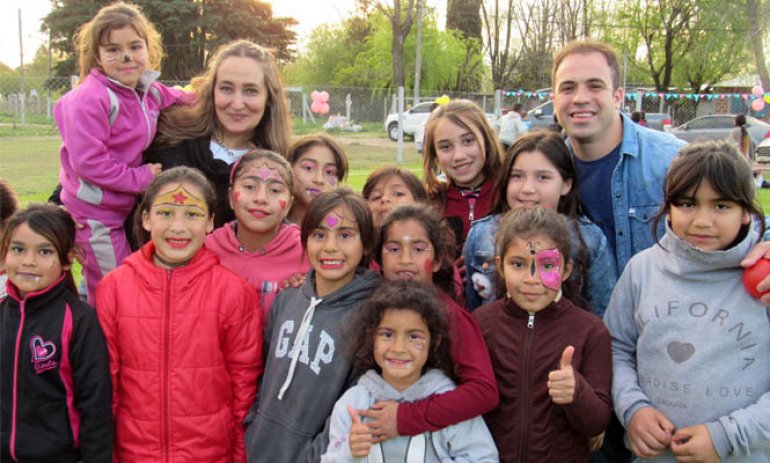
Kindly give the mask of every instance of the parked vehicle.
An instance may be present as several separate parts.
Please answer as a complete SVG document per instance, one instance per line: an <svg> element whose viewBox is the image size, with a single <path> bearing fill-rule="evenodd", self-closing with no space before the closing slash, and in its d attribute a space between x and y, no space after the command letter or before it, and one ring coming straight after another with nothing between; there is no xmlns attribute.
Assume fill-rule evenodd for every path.
<svg viewBox="0 0 770 463"><path fill-rule="evenodd" d="M645 118L647 123L647 127L653 129L661 131L670 131L672 127L672 120L671 116L667 113L656 113L644 112Z"/></svg>
<svg viewBox="0 0 770 463"><path fill-rule="evenodd" d="M690 142L698 140L716 140L727 139L731 130L735 127L735 114L715 114L698 117L680 125L670 131L670 133L686 141ZM746 116L746 128L749 134L750 142L750 153L754 153L755 148L765 139L770 137L770 125L756 118L750 116Z"/></svg>
<svg viewBox="0 0 770 463"><path fill-rule="evenodd" d="M763 164L770 164L770 138L764 138L756 147L755 152L754 150L756 163Z"/></svg>
<svg viewBox="0 0 770 463"><path fill-rule="evenodd" d="M404 124L404 136L414 139L418 129L427 119L430 115L430 108L433 102L428 102L420 103L408 110L404 112L403 116ZM398 137L398 112L389 113L384 124L390 140L397 141ZM485 113L487 118L494 127L495 117L493 113ZM421 153L422 140L415 140Z"/></svg>
<svg viewBox="0 0 770 463"><path fill-rule="evenodd" d="M548 129L553 123L553 119L554 109L552 100L548 100L547 102L541 104L527 112L528 118L523 122L528 126L530 131L543 130Z"/></svg>
<svg viewBox="0 0 770 463"><path fill-rule="evenodd" d="M404 135L413 138L418 128L430 115L430 108L433 102L428 102L420 103L403 113ZM388 114L385 123L385 127L389 138L393 141L398 140L398 112Z"/></svg>

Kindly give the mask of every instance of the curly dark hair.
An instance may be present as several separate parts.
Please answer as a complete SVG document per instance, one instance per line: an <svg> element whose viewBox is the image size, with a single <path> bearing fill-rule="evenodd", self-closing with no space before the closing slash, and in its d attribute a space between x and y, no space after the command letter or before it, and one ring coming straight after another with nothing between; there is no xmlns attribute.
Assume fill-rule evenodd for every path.
<svg viewBox="0 0 770 463"><path fill-rule="evenodd" d="M428 369L440 369L452 379L457 380L451 356L451 343L447 310L433 285L412 281L388 281L379 286L362 305L357 320L350 327L350 334L357 337L357 341L351 344L354 374L356 378L372 368L381 374L381 369L374 361L374 342L376 332L387 310L409 310L418 313L429 328L430 336L430 348L428 358L423 369L423 373Z"/></svg>

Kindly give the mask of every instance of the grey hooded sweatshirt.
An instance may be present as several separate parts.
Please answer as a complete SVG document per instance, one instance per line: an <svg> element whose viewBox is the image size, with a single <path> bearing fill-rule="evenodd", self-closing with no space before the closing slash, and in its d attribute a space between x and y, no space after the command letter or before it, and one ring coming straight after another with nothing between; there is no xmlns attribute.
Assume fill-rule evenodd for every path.
<svg viewBox="0 0 770 463"><path fill-rule="evenodd" d="M454 389L456 385L441 370L431 369L424 373L417 381L404 391L398 391L388 383L374 370L367 371L359 380L357 384L346 392L335 405L330 424L330 445L322 459L322 463L375 463L404 462L437 463L444 462L495 463L499 461L497 449L491 435L481 415L434 432L428 432L415 436L400 436L372 446L368 458L356 458L351 455L349 437L352 420L347 409L348 405L358 410L368 409L378 401L413 402Z"/></svg>
<svg viewBox="0 0 770 463"><path fill-rule="evenodd" d="M360 270L349 284L319 299L315 291L315 273L311 269L304 284L299 288L286 290L278 294L272 306L264 338L266 343L262 352L267 352L265 370L259 390L257 401L246 418L245 448L249 462L290 463L317 462L328 445L328 419L337 400L356 380L352 376L352 360L349 356L348 344L353 341L347 330L362 303L381 282L379 273Z"/></svg>
<svg viewBox="0 0 770 463"><path fill-rule="evenodd" d="M749 295L742 285L740 262L758 240L753 230L737 245L727 250L708 252L695 248L675 235L669 228L660 243L634 256L625 269L614 291L604 318L612 338L613 372L612 394L615 410L623 425L627 427L633 414L643 407L654 407L664 414L677 428L705 424L721 462L770 462L770 319L767 307ZM667 449L654 462L675 462L673 454Z"/></svg>

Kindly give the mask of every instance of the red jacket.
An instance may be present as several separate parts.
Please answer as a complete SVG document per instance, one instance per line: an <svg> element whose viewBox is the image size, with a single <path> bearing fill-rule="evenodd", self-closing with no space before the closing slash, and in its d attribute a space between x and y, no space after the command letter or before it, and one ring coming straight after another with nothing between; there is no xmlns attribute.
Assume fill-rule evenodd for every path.
<svg viewBox="0 0 770 463"><path fill-rule="evenodd" d="M507 299L497 300L476 310L473 315L477 317L491 356L500 394L500 405L484 417L498 448L501 462L588 463L591 459L587 440L603 432L608 425L611 414L610 388L612 359L609 333L600 319L594 314L579 308L563 297L532 316ZM562 353L569 344L575 347L572 364L576 378L575 395L572 404L560 405L554 404L548 392L548 373L559 368Z"/></svg>
<svg viewBox="0 0 770 463"><path fill-rule="evenodd" d="M242 279L220 265L217 256L203 247L187 265L170 270L163 269L153 264L154 245L150 242L105 277L97 288L97 312L108 343L113 387L113 406L116 426L115 453L120 462L245 462L242 422L249 408L255 401L257 381L263 370L262 352L262 318L255 291Z"/></svg>

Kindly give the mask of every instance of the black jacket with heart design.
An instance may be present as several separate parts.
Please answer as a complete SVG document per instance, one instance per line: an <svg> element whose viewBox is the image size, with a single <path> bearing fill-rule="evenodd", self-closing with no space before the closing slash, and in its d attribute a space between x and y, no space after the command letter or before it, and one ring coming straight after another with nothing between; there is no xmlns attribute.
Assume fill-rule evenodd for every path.
<svg viewBox="0 0 770 463"><path fill-rule="evenodd" d="M46 289L21 297L11 282L7 282L7 296L0 303L0 462L112 462L113 426L108 350L95 310L81 301L68 289L63 277Z"/></svg>

